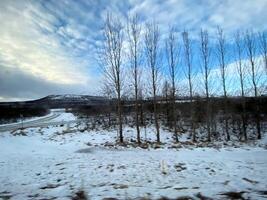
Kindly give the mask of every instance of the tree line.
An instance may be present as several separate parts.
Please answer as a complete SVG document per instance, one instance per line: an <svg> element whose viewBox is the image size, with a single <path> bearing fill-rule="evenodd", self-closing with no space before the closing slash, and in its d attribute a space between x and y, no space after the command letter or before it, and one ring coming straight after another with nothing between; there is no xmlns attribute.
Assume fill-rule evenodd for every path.
<svg viewBox="0 0 267 200"><path fill-rule="evenodd" d="M200 69L199 76L204 87L202 98L205 102L202 106L205 111L202 115L205 119L205 129L207 133L207 141L211 141L212 130L214 113L212 104L214 96L212 90L214 78L212 74L214 59L218 63L219 69L219 84L222 88L221 96L222 100L221 117L222 115L223 128L226 135L226 140L231 140L231 135L229 129L229 120L231 121L229 100L231 97L227 82L228 77L227 68L229 64L228 60L229 56L234 57L238 81L233 87L239 88L240 94L237 95L242 103L240 115L241 116L242 138L247 141L248 114L247 110L247 95L257 98L266 91L267 55L267 47L266 32L255 33L251 29L244 32L236 31L235 37L231 41L227 41L225 32L221 27L217 27L216 34L211 36L207 30L201 29L198 36L191 37L188 30L178 32L175 26L170 26L169 30L167 34L162 34L158 24L154 21L143 24L138 16L134 15L128 18L126 23L122 23L120 19L109 13L106 17L102 34L101 44L97 49L97 59L103 72L104 80L103 90L105 95L116 100L116 114L118 122L119 141L123 143L123 107L122 103L124 98L131 96L134 103L134 117L136 129L136 138L138 143L141 143L140 130L140 111L144 97L145 96L149 97L153 106L153 118L156 131L157 142L161 142L160 135L160 125L159 108L161 102L159 96L166 96L166 103L168 103L170 112L167 114L171 116L171 126L174 136L174 141L179 142L178 130L179 114L177 102L179 83L186 81L188 91L185 95L189 101L188 103L189 123L190 125L189 132L193 142L196 142L196 125L195 120L198 110L196 100L196 93L194 92L196 73L194 72ZM254 108L257 138L261 140L261 117L258 103L255 103ZM256 62L259 58L264 66L265 72L259 76L260 65ZM198 57L199 63L193 61L194 56ZM231 45L232 51L229 50L229 42ZM162 77L165 77L164 81L162 81ZM162 93L159 92L162 87Z"/></svg>

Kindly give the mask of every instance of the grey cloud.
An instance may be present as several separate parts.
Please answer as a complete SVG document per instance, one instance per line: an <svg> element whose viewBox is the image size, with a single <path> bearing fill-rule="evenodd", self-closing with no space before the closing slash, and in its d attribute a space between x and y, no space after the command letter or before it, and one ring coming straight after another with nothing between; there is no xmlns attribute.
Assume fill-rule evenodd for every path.
<svg viewBox="0 0 267 200"><path fill-rule="evenodd" d="M79 94L86 93L86 89L84 85L75 85L57 84L49 82L46 80L36 76L31 75L15 67L5 67L0 64L0 97L2 101L6 101L10 99L31 99L40 98L52 94L62 94L77 93Z"/></svg>

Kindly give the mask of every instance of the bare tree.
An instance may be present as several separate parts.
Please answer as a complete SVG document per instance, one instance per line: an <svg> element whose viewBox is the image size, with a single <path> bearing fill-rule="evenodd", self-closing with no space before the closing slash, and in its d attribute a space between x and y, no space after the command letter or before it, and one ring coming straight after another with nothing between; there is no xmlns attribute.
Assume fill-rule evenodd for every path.
<svg viewBox="0 0 267 200"><path fill-rule="evenodd" d="M241 38L240 32L238 31L237 30L235 37L236 52L237 56L237 61L238 59L237 65L237 69L239 77L240 83L241 94L242 104L242 115L241 113L242 121L242 128L244 139L247 140L247 134L246 130L247 124L246 110L246 106L245 103L246 103L244 91L244 83L245 75L243 67L242 59L243 49L243 44Z"/></svg>
<svg viewBox="0 0 267 200"><path fill-rule="evenodd" d="M131 67L133 75L134 83L135 104L135 119L136 123L137 139L137 143L141 143L140 135L139 120L139 108L138 103L139 85L140 73L139 66L141 58L141 27L138 23L138 16L136 15L132 17L128 23L127 29L129 44L129 55Z"/></svg>
<svg viewBox="0 0 267 200"><path fill-rule="evenodd" d="M266 73L267 71L267 39L266 32L263 31L262 33L259 33L259 38L260 44L261 54L262 54L265 67Z"/></svg>
<svg viewBox="0 0 267 200"><path fill-rule="evenodd" d="M249 59L251 70L251 78L253 86L254 94L255 97L259 96L258 95L258 91L256 77L256 58L256 51L255 36L253 32L251 31L247 31L245 37L246 52Z"/></svg>
<svg viewBox="0 0 267 200"><path fill-rule="evenodd" d="M246 96L244 94L244 73L242 59L243 47L240 33L238 30L235 36L235 39L236 51L238 63L237 65L237 69L239 76L240 83L241 95L242 97Z"/></svg>
<svg viewBox="0 0 267 200"><path fill-rule="evenodd" d="M247 31L245 35L245 42L247 55L249 59L251 69L250 70L251 74L251 78L253 86L255 100L258 96L258 91L256 75L256 51L255 34L254 35L253 31ZM259 107L260 106L256 105L256 123L257 135L258 139L261 139L261 135L260 120L259 111Z"/></svg>
<svg viewBox="0 0 267 200"><path fill-rule="evenodd" d="M217 30L218 38L217 37L218 41L217 50L219 61L221 74L223 90L223 95L226 99L227 95L226 82L226 57L226 51L225 36L223 31L219 26Z"/></svg>
<svg viewBox="0 0 267 200"><path fill-rule="evenodd" d="M202 63L202 72L204 80L205 89L206 103L207 106L206 111L207 128L208 134L208 141L211 141L211 130L210 125L211 121L210 117L210 102L209 85L209 81L210 69L209 62L211 50L209 44L209 36L207 31L201 29L200 34L200 45L201 43L200 50L200 55Z"/></svg>
<svg viewBox="0 0 267 200"><path fill-rule="evenodd" d="M145 50L147 62L151 72L152 82L153 103L154 107L154 117L156 129L157 142L160 142L160 134L158 118L157 103L157 93L159 69L158 61L159 57L159 38L160 34L158 26L155 22L151 23L147 23L146 25L145 36Z"/></svg>
<svg viewBox="0 0 267 200"><path fill-rule="evenodd" d="M217 30L218 39L217 37L218 42L217 47L217 55L219 60L221 76L223 89L224 104L223 115L224 120L225 124L225 129L227 140L230 140L229 127L228 123L227 102L227 97L226 78L226 47L225 36L223 31L222 28L218 27Z"/></svg>
<svg viewBox="0 0 267 200"><path fill-rule="evenodd" d="M165 42L166 46L166 52L169 70L169 74L171 79L171 89L172 109L172 116L175 142L178 142L177 128L177 124L176 103L175 104L176 96L176 87L175 85L177 73L177 69L179 60L179 56L180 50L178 42L178 36L175 32L175 30L172 26L172 28L170 28L168 37Z"/></svg>
<svg viewBox="0 0 267 200"><path fill-rule="evenodd" d="M123 27L119 19L115 18L110 14L107 14L103 34L102 46L100 47L99 54L99 59L102 65L103 70L106 81L112 87L116 94L117 102L117 111L119 127L119 140L122 144L123 141L122 120L122 107L121 103L122 89L122 76L121 78L122 70L122 60L123 38Z"/></svg>
<svg viewBox="0 0 267 200"><path fill-rule="evenodd" d="M186 76L188 80L189 89L190 107L190 117L191 125L190 132L193 137L192 138L193 142L194 141L195 143L196 139L194 124L194 112L192 107L193 103L193 94L192 75L192 58L193 60L192 47L191 40L189 39L189 35L187 31L183 31L182 35L183 39L184 47L184 54L185 64L187 68L187 71Z"/></svg>

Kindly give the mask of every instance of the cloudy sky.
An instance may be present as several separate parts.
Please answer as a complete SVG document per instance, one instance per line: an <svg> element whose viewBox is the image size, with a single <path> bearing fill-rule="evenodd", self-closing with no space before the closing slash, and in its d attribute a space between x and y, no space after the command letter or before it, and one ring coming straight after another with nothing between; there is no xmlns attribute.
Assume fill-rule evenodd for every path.
<svg viewBox="0 0 267 200"><path fill-rule="evenodd" d="M0 0L0 101L21 100L39 98L51 94L97 94L101 84L101 75L95 57L96 46L99 42L102 25L107 12L111 12L125 20L127 15L133 13L140 14L143 23L150 20L157 21L163 35L167 31L169 26L174 24L182 30L187 29L194 35L200 28L204 28L213 33L218 25L222 27L229 37L238 29L251 28L256 31L266 30L267 26L267 0L131 0L127 1L118 0Z"/></svg>

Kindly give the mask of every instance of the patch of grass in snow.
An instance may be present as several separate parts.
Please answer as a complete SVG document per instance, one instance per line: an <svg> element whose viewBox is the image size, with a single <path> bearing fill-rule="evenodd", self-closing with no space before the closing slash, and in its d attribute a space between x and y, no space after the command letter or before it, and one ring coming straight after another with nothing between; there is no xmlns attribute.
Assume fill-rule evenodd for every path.
<svg viewBox="0 0 267 200"><path fill-rule="evenodd" d="M83 148L85 149L81 149L77 151L75 152L77 153L92 153L93 151L93 149L91 148Z"/></svg>
<svg viewBox="0 0 267 200"><path fill-rule="evenodd" d="M130 186L123 184L119 184L114 183L110 184L112 185L114 189L125 189L129 187Z"/></svg>
<svg viewBox="0 0 267 200"><path fill-rule="evenodd" d="M187 169L185 166L185 163L179 163L175 165L174 164L174 168L175 168L177 172L180 172Z"/></svg>
<svg viewBox="0 0 267 200"><path fill-rule="evenodd" d="M48 184L45 186L39 188L44 190L47 189L52 189L56 188L60 186L60 184Z"/></svg>
<svg viewBox="0 0 267 200"><path fill-rule="evenodd" d="M7 191L2 191L4 192L0 192L0 199L4 200L8 200L12 198L12 194L11 193Z"/></svg>
<svg viewBox="0 0 267 200"><path fill-rule="evenodd" d="M195 196L201 200L214 200L212 198L202 195L200 192L196 194L197 195Z"/></svg>
<svg viewBox="0 0 267 200"><path fill-rule="evenodd" d="M255 181L247 178L244 178L242 179L248 182L253 184L257 184L258 182L259 181Z"/></svg>
<svg viewBox="0 0 267 200"><path fill-rule="evenodd" d="M228 198L233 200L236 199L241 200L245 200L245 198L243 196L244 193L248 193L244 191L239 191L241 192L230 192L220 193L220 195L226 196Z"/></svg>
<svg viewBox="0 0 267 200"><path fill-rule="evenodd" d="M73 200L87 200L88 199L86 193L82 190L79 191L75 193L75 195L70 199Z"/></svg>
<svg viewBox="0 0 267 200"><path fill-rule="evenodd" d="M258 191L258 193L266 198L267 196L267 190L263 190L265 191Z"/></svg>
<svg viewBox="0 0 267 200"><path fill-rule="evenodd" d="M11 134L14 136L27 136L27 132L23 129L19 129L17 130L11 131Z"/></svg>

